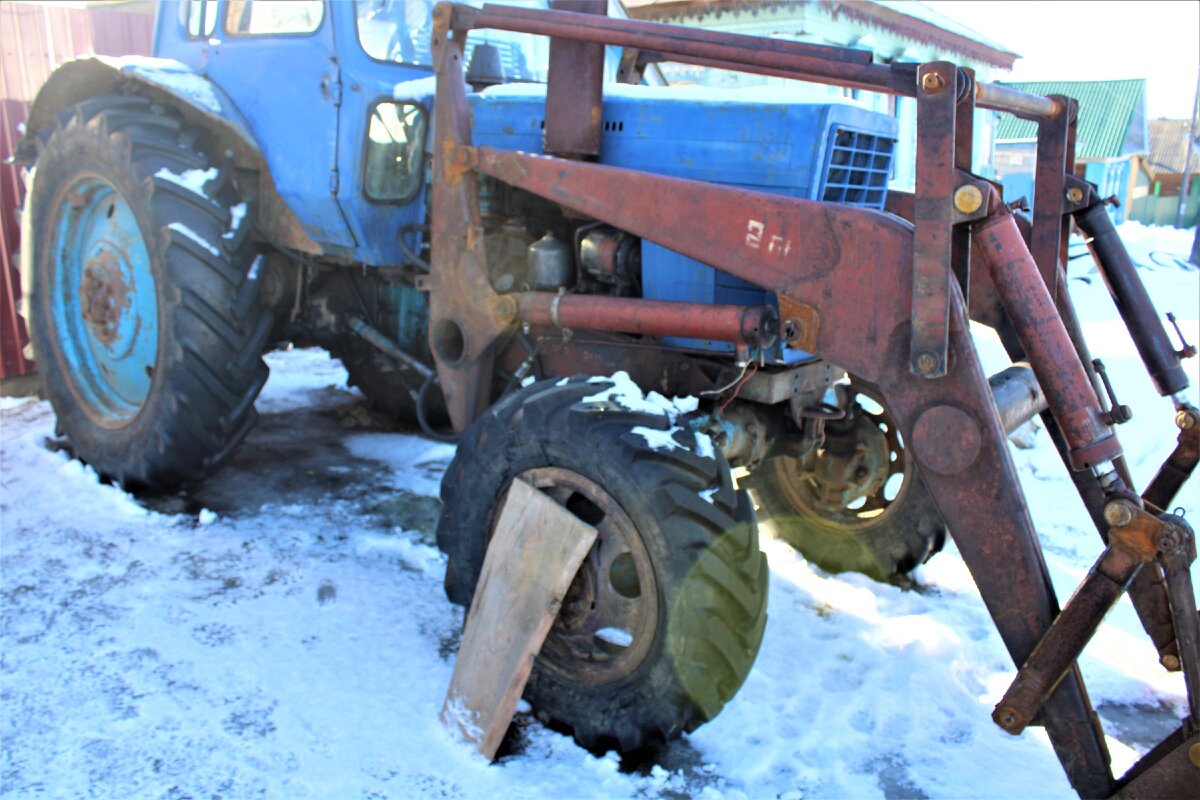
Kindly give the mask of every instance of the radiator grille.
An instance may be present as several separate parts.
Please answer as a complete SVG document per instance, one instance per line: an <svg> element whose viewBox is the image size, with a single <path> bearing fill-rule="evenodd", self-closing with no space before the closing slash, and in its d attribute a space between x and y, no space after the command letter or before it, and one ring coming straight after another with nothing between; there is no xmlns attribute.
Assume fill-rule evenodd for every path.
<svg viewBox="0 0 1200 800"><path fill-rule="evenodd" d="M884 207L895 141L887 137L838 128L831 132L821 197L824 201L844 203L880 209Z"/></svg>

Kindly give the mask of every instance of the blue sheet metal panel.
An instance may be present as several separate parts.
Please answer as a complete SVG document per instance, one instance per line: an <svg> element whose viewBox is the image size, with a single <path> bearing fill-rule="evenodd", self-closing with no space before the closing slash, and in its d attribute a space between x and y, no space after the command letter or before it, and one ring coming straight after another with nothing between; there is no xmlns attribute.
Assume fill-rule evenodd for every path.
<svg viewBox="0 0 1200 800"><path fill-rule="evenodd" d="M188 38L173 6L159 15L154 55L181 60L220 86L241 112L261 148L279 194L298 217L311 237L332 252L348 256L354 255L356 242L331 187L332 172L337 167L338 131L337 85L339 74L334 48L333 23L328 6L318 29L310 35L256 36L229 35L224 29L228 4L220 4L216 28L211 39Z"/></svg>
<svg viewBox="0 0 1200 800"><path fill-rule="evenodd" d="M369 199L364 190L367 133L370 115L376 104L393 100L420 104L428 113L427 138L431 137L434 87L432 69L372 59L359 44L355 2L336 2L328 5L327 12L332 18L339 51L343 94L338 134L338 199L356 240L355 259L367 265L394 265L409 261L397 244L400 236L413 252L420 252L423 234L412 227L425 222L426 175L416 196L407 202L384 202ZM408 87L400 90L398 84Z"/></svg>
<svg viewBox="0 0 1200 800"><path fill-rule="evenodd" d="M620 94L605 96L600 162L678 177L766 190L801 197L814 198L814 182L826 150L825 132L835 121L850 129L895 138L895 120L855 106L825 103L750 103L734 100L704 100L689 92L672 99L670 90L624 91ZM506 86L470 97L474 116L474 142L500 148L541 154L545 88L534 86Z"/></svg>

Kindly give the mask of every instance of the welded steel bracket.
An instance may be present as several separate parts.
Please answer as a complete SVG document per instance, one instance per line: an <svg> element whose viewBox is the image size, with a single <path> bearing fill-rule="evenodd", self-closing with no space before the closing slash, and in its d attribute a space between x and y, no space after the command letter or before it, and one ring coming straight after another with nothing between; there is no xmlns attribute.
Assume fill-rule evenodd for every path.
<svg viewBox="0 0 1200 800"><path fill-rule="evenodd" d="M958 81L958 67L948 62L930 62L919 66L916 77L917 119L916 162L917 188L914 207L912 332L911 337L910 371L924 378L941 378L947 371L950 284L953 279L952 227L954 222L955 162L954 155Z"/></svg>
<svg viewBox="0 0 1200 800"><path fill-rule="evenodd" d="M1012 684L993 712L993 720L1007 732L1017 735L1031 723L1042 705L1093 636L1104 616L1116 602L1142 566L1158 559L1170 576L1182 571L1188 597L1191 591L1188 567L1195 557L1194 533L1182 518L1149 513L1132 499L1118 497L1105 506L1104 516L1111 526L1108 546L1023 666ZM1181 593L1171 607L1184 606L1176 617L1183 640L1194 644L1197 638L1194 599L1190 603L1190 620L1186 601ZM1193 663L1188 687L1190 698L1197 694L1192 685L1200 676L1194 674L1200 663ZM1197 661L1193 647L1185 648L1187 661ZM1200 697L1192 701L1194 716L1200 717L1194 707Z"/></svg>

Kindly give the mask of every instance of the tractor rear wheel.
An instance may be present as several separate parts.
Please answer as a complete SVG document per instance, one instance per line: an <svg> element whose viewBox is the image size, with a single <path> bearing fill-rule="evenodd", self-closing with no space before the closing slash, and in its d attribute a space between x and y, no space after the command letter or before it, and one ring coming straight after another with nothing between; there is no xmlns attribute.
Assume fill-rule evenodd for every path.
<svg viewBox="0 0 1200 800"><path fill-rule="evenodd" d="M740 688L757 655L766 619L767 570L748 496L734 489L726 462L706 439L685 428L672 428L666 415L628 411L612 400L586 400L612 384L576 379L535 384L500 401L465 433L442 484L443 512L438 531L439 545L449 556L445 590L453 602L469 607L480 573L499 503L514 477L525 478L596 529L599 537L574 580L536 661L524 694L540 718L568 727L584 747L616 746L626 751L677 736L714 717Z"/></svg>
<svg viewBox="0 0 1200 800"><path fill-rule="evenodd" d="M895 426L874 389L852 382L846 405L847 417L827 424L825 445L819 452L800 460L786 456L770 459L753 471L745 483L757 499L761 523L768 532L789 543L811 562L830 572L858 571L880 581L903 581L906 574L942 549L947 529Z"/></svg>
<svg viewBox="0 0 1200 800"><path fill-rule="evenodd" d="M127 487L162 492L209 476L228 458L255 422L254 401L268 375L261 354L271 326L270 314L259 305L255 253L249 239L250 215L229 178L229 170L214 161L203 148L203 134L186 127L176 113L143 97L108 94L89 99L63 114L58 125L41 143L30 206L36 236L31 294L31 331L45 390L74 453L102 474Z"/></svg>

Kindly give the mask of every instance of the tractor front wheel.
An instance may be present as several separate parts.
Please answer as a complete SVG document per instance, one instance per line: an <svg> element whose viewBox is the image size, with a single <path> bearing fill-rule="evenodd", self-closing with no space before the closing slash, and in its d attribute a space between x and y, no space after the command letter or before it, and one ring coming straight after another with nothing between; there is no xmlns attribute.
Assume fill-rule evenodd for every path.
<svg viewBox="0 0 1200 800"><path fill-rule="evenodd" d="M585 747L617 746L625 751L678 736L716 715L741 686L757 654L765 624L767 570L748 496L734 489L725 460L702 435L670 424L666 415L629 411L613 400L595 399L612 384L576 379L535 384L502 400L466 431L442 485L443 513L438 532L438 543L449 556L445 590L453 602L469 607L492 532L498 506L512 480L521 476L599 531L597 540L576 576L536 661L524 694L540 718L566 726Z"/></svg>

